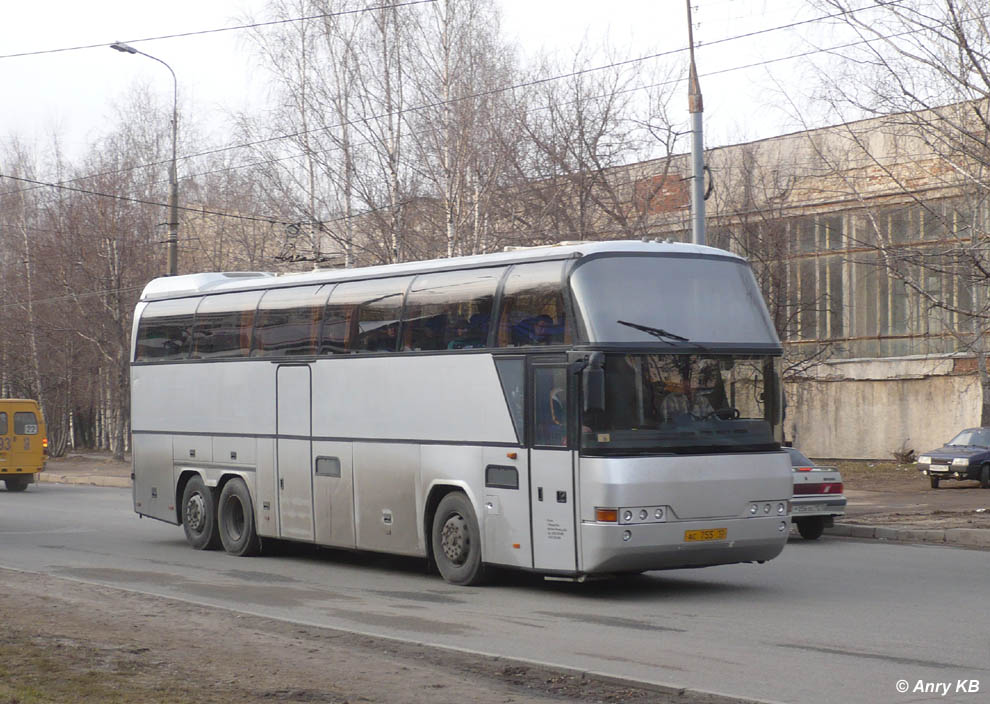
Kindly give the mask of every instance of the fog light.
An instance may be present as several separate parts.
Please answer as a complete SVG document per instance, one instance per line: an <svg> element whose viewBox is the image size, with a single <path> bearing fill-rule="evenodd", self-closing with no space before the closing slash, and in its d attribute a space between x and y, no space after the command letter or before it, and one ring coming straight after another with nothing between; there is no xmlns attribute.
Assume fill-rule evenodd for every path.
<svg viewBox="0 0 990 704"><path fill-rule="evenodd" d="M785 532L787 529L787 524L783 522L781 522L778 526L778 532Z"/></svg>
<svg viewBox="0 0 990 704"><path fill-rule="evenodd" d="M626 510L623 514L623 520L627 522L631 521L633 516L632 512L628 510Z"/></svg>
<svg viewBox="0 0 990 704"><path fill-rule="evenodd" d="M771 503L770 505L769 503L764 505L764 513L768 515L771 509Z"/></svg>
<svg viewBox="0 0 990 704"><path fill-rule="evenodd" d="M758 507L756 504L752 504L754 505L751 505L750 510L751 515L755 515L758 511Z"/></svg>
<svg viewBox="0 0 990 704"><path fill-rule="evenodd" d="M648 517L648 512L646 509L642 509L639 514L640 520L641 520L645 521Z"/></svg>
<svg viewBox="0 0 990 704"><path fill-rule="evenodd" d="M659 520L663 517L663 509L661 508L657 508L654 514L655 518Z"/></svg>
<svg viewBox="0 0 990 704"><path fill-rule="evenodd" d="M777 507L777 513L781 515L785 513L786 508L784 503L779 503Z"/></svg>
<svg viewBox="0 0 990 704"><path fill-rule="evenodd" d="M631 538L631 531L627 530L624 530L622 538L624 542L629 541Z"/></svg>

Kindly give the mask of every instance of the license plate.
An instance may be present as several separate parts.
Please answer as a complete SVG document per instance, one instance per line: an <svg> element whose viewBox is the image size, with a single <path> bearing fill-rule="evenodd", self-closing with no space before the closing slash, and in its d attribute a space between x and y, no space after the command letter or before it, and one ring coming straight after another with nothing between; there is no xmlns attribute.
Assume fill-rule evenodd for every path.
<svg viewBox="0 0 990 704"><path fill-rule="evenodd" d="M684 538L685 542L705 541L716 540L724 540L727 536L727 528L719 528L715 529L695 530L685 531Z"/></svg>
<svg viewBox="0 0 990 704"><path fill-rule="evenodd" d="M929 472L948 472L950 471L948 466L939 466L933 465L929 467Z"/></svg>
<svg viewBox="0 0 990 704"><path fill-rule="evenodd" d="M822 512L826 509L824 504L808 504L806 505L792 505L792 513L815 513Z"/></svg>

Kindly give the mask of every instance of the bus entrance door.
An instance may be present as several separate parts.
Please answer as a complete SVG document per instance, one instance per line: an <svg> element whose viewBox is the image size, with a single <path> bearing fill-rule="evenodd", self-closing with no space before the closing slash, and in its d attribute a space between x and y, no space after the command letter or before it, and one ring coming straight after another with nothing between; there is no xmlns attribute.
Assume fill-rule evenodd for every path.
<svg viewBox="0 0 990 704"><path fill-rule="evenodd" d="M531 436L530 462L533 553L534 569L573 572L576 568L576 546L573 454L568 447L568 402L566 365L551 365L535 364L531 367L530 402Z"/></svg>
<svg viewBox="0 0 990 704"><path fill-rule="evenodd" d="M311 427L311 371L308 365L284 365L277 368L276 377L276 451L280 532L280 537L312 541L314 537L313 511Z"/></svg>

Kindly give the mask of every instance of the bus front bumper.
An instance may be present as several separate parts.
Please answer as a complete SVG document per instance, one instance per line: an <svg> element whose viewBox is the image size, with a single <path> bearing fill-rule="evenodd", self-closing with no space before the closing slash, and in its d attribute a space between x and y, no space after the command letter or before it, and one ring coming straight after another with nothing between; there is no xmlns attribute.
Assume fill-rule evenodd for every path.
<svg viewBox="0 0 990 704"><path fill-rule="evenodd" d="M781 516L670 522L665 523L617 525L604 523L586 522L581 525L581 558L580 572L590 575L708 566L746 562L764 562L779 555L787 541L791 516Z"/></svg>

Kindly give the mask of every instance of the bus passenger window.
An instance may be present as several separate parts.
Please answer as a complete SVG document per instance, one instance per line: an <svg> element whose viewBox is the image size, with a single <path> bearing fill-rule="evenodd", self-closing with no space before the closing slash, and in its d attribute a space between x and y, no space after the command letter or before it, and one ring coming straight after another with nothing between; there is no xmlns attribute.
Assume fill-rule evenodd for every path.
<svg viewBox="0 0 990 704"><path fill-rule="evenodd" d="M139 321L135 351L135 362L185 359L190 352L192 331L195 311L200 298L186 298L153 302L146 306Z"/></svg>
<svg viewBox="0 0 990 704"><path fill-rule="evenodd" d="M250 353L252 327L256 308L262 291L246 292L205 296L197 310L193 338L194 342L193 357L207 359L216 358L245 357Z"/></svg>
<svg viewBox="0 0 990 704"><path fill-rule="evenodd" d="M571 342L571 325L566 315L561 284L563 262L541 262L513 266L506 281L498 330L497 346L504 347L561 344Z"/></svg>
<svg viewBox="0 0 990 704"><path fill-rule="evenodd" d="M405 277L346 282L337 286L331 295L324 314L325 321L320 349L322 353L331 352L392 352L398 350L398 326L404 295L412 277Z"/></svg>
<svg viewBox="0 0 990 704"><path fill-rule="evenodd" d="M319 333L326 301L331 285L312 286L271 290L265 293L259 305L255 328L252 355L265 357L293 355L312 355L316 353Z"/></svg>
<svg viewBox="0 0 990 704"><path fill-rule="evenodd" d="M414 350L437 350L478 348L487 346L488 327L496 288L503 269L499 268L442 272L417 276L408 294L403 314L404 348Z"/></svg>

